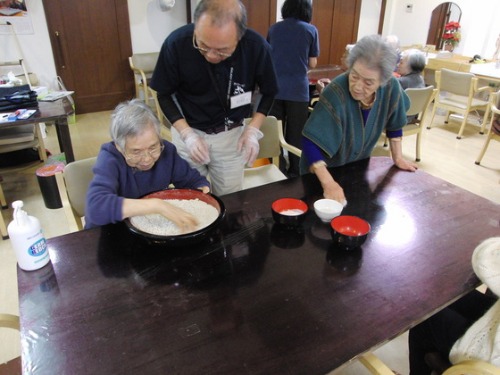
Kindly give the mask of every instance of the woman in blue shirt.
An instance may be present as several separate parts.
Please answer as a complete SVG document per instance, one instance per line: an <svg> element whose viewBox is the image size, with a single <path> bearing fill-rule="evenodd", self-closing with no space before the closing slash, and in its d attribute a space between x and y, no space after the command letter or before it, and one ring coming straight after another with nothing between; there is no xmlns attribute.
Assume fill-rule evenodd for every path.
<svg viewBox="0 0 500 375"><path fill-rule="evenodd" d="M309 82L307 74L308 70L316 66L319 53L319 43L318 32L315 26L310 24L312 16L312 6L310 0L285 0L281 10L283 20L271 26L267 38L272 48L272 57L275 64L279 90L276 96L270 114L282 120L285 138L287 142L297 147L301 148L301 134L308 116L309 94ZM299 176L299 157L289 154L289 161L288 176Z"/></svg>

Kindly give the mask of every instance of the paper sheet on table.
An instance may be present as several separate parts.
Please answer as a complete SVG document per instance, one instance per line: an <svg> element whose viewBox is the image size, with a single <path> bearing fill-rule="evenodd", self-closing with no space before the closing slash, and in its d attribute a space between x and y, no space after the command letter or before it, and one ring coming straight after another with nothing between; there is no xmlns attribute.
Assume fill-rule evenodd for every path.
<svg viewBox="0 0 500 375"><path fill-rule="evenodd" d="M68 96L72 95L75 92L73 91L53 91L43 96L38 99L40 101L47 101L51 102L62 98Z"/></svg>

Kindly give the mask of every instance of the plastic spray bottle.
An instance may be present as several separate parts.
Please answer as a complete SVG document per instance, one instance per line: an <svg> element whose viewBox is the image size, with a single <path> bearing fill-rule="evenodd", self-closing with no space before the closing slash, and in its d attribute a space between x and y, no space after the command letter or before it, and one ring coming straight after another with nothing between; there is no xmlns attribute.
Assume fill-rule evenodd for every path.
<svg viewBox="0 0 500 375"><path fill-rule="evenodd" d="M22 210L23 205L23 201L15 201L11 204L14 210L12 222L8 226L8 233L20 268L26 271L36 270L46 265L50 260L49 253L47 247L46 241L43 234L39 220L33 216L29 216L26 211Z"/></svg>

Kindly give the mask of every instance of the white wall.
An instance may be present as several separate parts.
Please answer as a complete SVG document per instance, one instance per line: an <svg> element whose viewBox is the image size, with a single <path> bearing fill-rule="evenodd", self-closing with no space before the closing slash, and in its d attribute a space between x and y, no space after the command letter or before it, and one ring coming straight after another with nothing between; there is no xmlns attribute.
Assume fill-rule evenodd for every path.
<svg viewBox="0 0 500 375"><path fill-rule="evenodd" d="M158 51L167 35L173 30L186 23L187 19L185 1L177 0L175 7L169 11L161 12L157 0L128 0L128 6L130 21L132 48L135 53ZM34 34L19 34L18 37L27 70L37 75L40 85L54 88L56 73L43 5L41 0L26 0L27 7L33 26ZM7 60L18 58L18 54L13 52L15 47L12 37L0 35L0 59ZM8 72L4 68L0 73L4 74ZM193 5L196 0L192 0Z"/></svg>
<svg viewBox="0 0 500 375"><path fill-rule="evenodd" d="M134 53L158 51L163 41L169 33L187 21L185 1L179 0L171 11L161 12L157 0L128 0L131 32L132 48ZM490 59L494 51L496 38L500 33L500 24L497 19L500 14L500 0L480 0L481 6L476 2L468 0L454 0L462 8L462 40L455 52L470 56L477 54ZM383 31L384 35L395 34L399 36L402 45L426 42L431 13L434 7L439 4L441 0L388 0ZM34 34L18 36L28 70L37 74L41 85L53 87L56 74L43 6L41 0L26 0L27 6L33 24ZM380 0L363 0L361 8L360 24L358 32L359 37L377 32L380 7ZM0 38L0 52L3 60L11 49L3 34ZM413 13L407 13L405 6L409 3L413 3ZM279 0L277 14L280 19L281 4L285 0ZM191 0L193 10L197 0Z"/></svg>
<svg viewBox="0 0 500 375"><path fill-rule="evenodd" d="M19 34L18 38L21 49L22 56L28 71L36 73L41 83L46 86L52 86L55 80L56 74L44 10L41 0L27 0L26 3L33 27L34 34ZM0 35L0 53L1 59L9 60L20 57L15 46L14 40L12 36ZM1 73L5 73L6 68Z"/></svg>
<svg viewBox="0 0 500 375"><path fill-rule="evenodd" d="M132 47L134 53L154 52L159 50L167 35L172 31L187 23L185 0L176 1L175 5L171 10L161 12L157 0L128 0L131 33Z"/></svg>
<svg viewBox="0 0 500 375"><path fill-rule="evenodd" d="M361 5L360 14L360 20L358 30L358 39L359 39L367 35L376 34L378 33L378 27L380 15L381 5L381 1L377 0L376 1L370 0L363 0Z"/></svg>
<svg viewBox="0 0 500 375"><path fill-rule="evenodd" d="M494 52L496 39L500 33L500 24L498 20L500 13L500 2L496 0L482 0L478 1L464 0L453 0L462 9L462 16L460 20L462 39L455 51L456 53L471 56L478 54L485 58L491 58ZM399 36L402 45L425 44L432 11L435 7L443 2L442 0L388 0L387 5L383 31L383 35L394 34ZM406 4L413 4L413 13L406 13Z"/></svg>

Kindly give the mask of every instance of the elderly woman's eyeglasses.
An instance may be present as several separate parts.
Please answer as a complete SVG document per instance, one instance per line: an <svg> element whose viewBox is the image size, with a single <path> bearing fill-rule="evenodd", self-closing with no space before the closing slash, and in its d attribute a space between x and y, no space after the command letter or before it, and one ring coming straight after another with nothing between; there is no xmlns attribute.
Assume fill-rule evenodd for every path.
<svg viewBox="0 0 500 375"><path fill-rule="evenodd" d="M229 57L233 54L231 53L223 52L223 51L216 49L207 48L198 46L196 39L195 34L193 34L193 40L192 38L193 47L199 51L202 55L206 55L210 53L211 52L218 57L224 59Z"/></svg>
<svg viewBox="0 0 500 375"><path fill-rule="evenodd" d="M147 150L143 150L143 151L138 150L134 151L131 153L124 152L124 155L127 161L134 162L138 162L142 160L146 157L148 156L153 159L154 159L158 158L164 149L164 144L159 144Z"/></svg>

